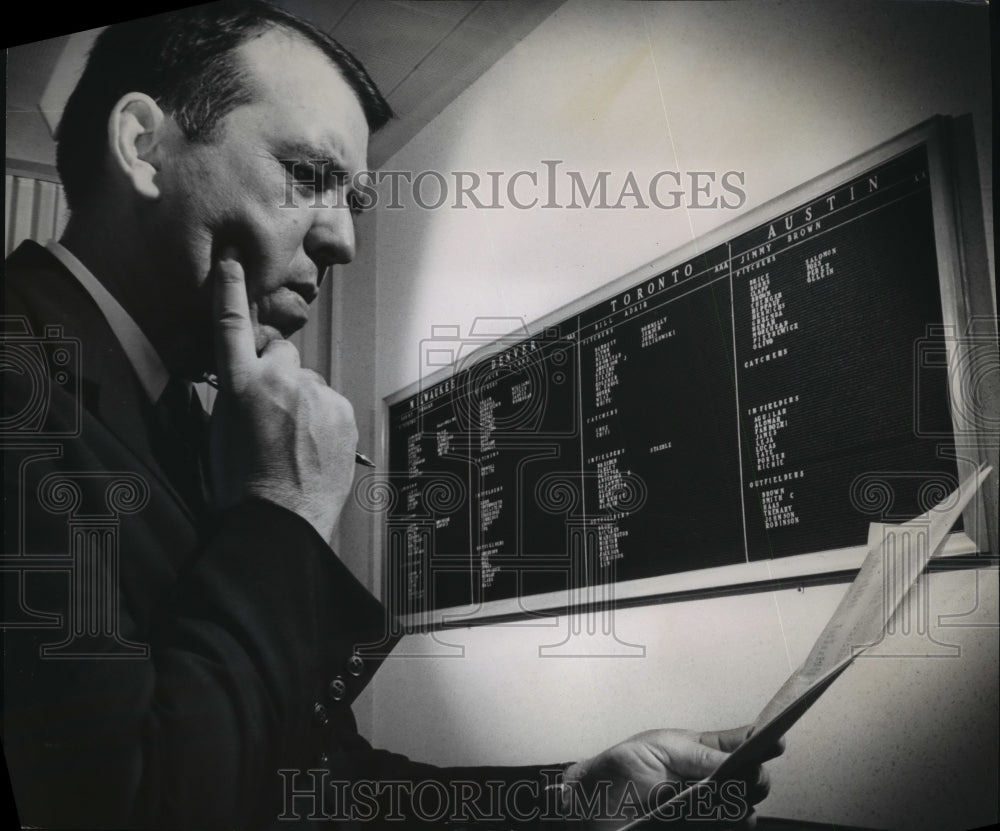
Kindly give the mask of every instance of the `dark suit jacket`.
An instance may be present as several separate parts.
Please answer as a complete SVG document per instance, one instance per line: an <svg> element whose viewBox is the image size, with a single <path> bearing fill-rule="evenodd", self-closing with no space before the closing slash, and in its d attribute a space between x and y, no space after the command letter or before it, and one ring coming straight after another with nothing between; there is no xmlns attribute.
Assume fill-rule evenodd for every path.
<svg viewBox="0 0 1000 831"><path fill-rule="evenodd" d="M539 780L539 768L437 769L373 748L358 734L350 706L387 650L384 609L349 572L305 520L266 501L246 504L201 525L166 473L171 446L126 357L90 296L49 252L27 242L8 259L4 283L4 474L5 482L3 743L22 823L39 826L242 828L272 825L280 814L342 814L345 807L313 802L308 792L314 780L291 773L320 767L334 780Z"/></svg>

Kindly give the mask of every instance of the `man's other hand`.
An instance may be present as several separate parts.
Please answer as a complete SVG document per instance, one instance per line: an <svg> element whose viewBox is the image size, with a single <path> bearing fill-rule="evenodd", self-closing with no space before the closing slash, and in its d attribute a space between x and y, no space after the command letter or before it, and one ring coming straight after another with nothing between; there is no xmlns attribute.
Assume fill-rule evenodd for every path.
<svg viewBox="0 0 1000 831"><path fill-rule="evenodd" d="M741 727L729 730L704 732L672 729L653 730L638 734L585 761L575 763L566 770L564 776L576 814L589 829L618 828L683 791L687 786L705 779L749 736L750 727ZM660 818L675 827L710 829L734 827L745 828L753 826L753 806L767 795L769 788L767 773L761 765L752 765L739 772L739 778L700 787L658 812ZM765 760L783 753L783 744L776 744L767 755ZM602 810L595 813L593 807L602 803Z"/></svg>
<svg viewBox="0 0 1000 831"><path fill-rule="evenodd" d="M213 268L215 352L219 389L212 417L210 438L212 487L218 507L224 509L252 497L265 499L295 512L311 523L324 540L329 540L353 481L357 431L352 407L344 397L333 391L319 374L300 366L299 352L291 342L274 339L257 355L243 268L232 252L225 252Z"/></svg>

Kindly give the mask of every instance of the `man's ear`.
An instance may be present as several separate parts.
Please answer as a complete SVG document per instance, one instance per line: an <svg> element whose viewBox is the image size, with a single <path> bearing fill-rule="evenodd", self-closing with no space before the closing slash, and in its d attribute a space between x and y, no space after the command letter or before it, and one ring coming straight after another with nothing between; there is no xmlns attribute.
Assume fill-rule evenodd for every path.
<svg viewBox="0 0 1000 831"><path fill-rule="evenodd" d="M164 135L170 119L150 96L139 92L129 92L120 99L111 112L108 123L108 138L112 164L129 180L137 194L148 199L158 199L161 193L157 175L161 165Z"/></svg>

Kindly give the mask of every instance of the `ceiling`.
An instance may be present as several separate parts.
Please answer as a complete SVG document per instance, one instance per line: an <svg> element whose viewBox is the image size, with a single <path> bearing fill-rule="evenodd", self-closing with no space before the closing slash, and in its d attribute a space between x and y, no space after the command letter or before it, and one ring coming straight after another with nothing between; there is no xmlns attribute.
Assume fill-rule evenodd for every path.
<svg viewBox="0 0 1000 831"><path fill-rule="evenodd" d="M346 0L273 0L276 4L300 15L331 34L358 56L389 101L398 117L372 138L369 151L369 164L378 168L502 56L562 4L563 0ZM55 164L51 131L83 65L87 50L99 29L84 34L63 36L8 49L7 73L7 158L47 165Z"/></svg>

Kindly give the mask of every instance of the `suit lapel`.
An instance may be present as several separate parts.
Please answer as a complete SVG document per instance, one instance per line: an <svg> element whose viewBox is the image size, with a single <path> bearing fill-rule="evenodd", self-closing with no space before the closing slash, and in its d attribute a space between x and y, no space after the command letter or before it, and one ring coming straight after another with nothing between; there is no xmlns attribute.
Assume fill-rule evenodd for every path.
<svg viewBox="0 0 1000 831"><path fill-rule="evenodd" d="M157 434L162 428L157 420L154 409L123 350L91 296L54 256L37 244L25 243L12 254L8 264L5 294L13 294L23 301L38 336L46 326L59 325L64 337L76 338L80 345L81 392L85 409L130 450L144 468L161 483L191 521L196 521L193 512L174 486L157 457Z"/></svg>

